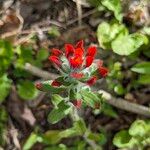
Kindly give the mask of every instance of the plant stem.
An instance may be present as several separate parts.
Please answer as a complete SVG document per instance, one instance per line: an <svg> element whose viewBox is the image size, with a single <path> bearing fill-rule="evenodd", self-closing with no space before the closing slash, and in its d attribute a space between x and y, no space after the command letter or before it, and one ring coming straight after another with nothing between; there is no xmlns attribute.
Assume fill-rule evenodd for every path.
<svg viewBox="0 0 150 150"><path fill-rule="evenodd" d="M83 136L84 140L91 146L93 150L100 150L101 149L100 146L99 146L92 140L88 139L87 135L88 136L87 132L86 131L85 134ZM79 114L78 116L78 111L73 105L72 110L70 113L70 116L73 122L75 122L79 120L80 118Z"/></svg>

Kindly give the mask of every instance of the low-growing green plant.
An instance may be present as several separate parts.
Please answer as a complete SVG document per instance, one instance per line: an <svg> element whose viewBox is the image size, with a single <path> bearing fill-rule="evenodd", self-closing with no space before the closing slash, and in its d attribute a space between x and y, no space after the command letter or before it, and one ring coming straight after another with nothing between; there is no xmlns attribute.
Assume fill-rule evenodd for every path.
<svg viewBox="0 0 150 150"><path fill-rule="evenodd" d="M30 63L36 66L41 67L42 67L42 62L46 59L47 59L49 53L48 51L44 49L40 49L39 51L35 52L31 46L24 46L18 45L20 46L15 47L9 42L4 40L0 40L0 56L1 60L0 65L0 94L1 92L0 99L0 103L2 103L6 98L10 92L11 86L12 86L14 82L17 86L17 90L18 94L22 99L27 100L34 99L37 95L38 91L34 86L33 82L29 80L26 79L33 76L27 72L24 69L25 63ZM22 78L22 80L19 79ZM30 94L29 92L30 90Z"/></svg>
<svg viewBox="0 0 150 150"><path fill-rule="evenodd" d="M83 138L87 144L82 144L90 149L101 150L101 144L105 144L106 138L102 132L98 133L93 133L90 129L86 127L86 125L81 116L78 115L78 110L82 107L90 106L94 109L99 109L102 104L103 100L102 95L97 92L93 92L90 87L95 84L97 80L106 76L108 72L107 68L103 66L102 60L94 60L96 53L96 46L91 46L85 52L83 45L83 41L81 40L74 46L70 44L65 44L65 55L62 50L56 49L52 49L49 59L60 72L61 76L52 81L50 80L37 83L36 84L37 89L51 94L51 101L54 107L50 112L48 116L48 123L54 124L58 122L69 114L73 122L73 127L63 130L52 130L48 131L44 134L33 133L25 144L24 146L24 150L30 149L32 145L36 143L36 142L40 142L44 143L48 145L54 145L60 143L63 138L75 137L75 136ZM78 147L79 142L76 146Z"/></svg>
<svg viewBox="0 0 150 150"><path fill-rule="evenodd" d="M149 120L143 121L145 120L138 120L134 121L128 130L122 130L118 132L115 136L113 140L113 144L119 148L126 148L131 149L135 148L133 149L143 150L145 147L150 145L150 122Z"/></svg>
<svg viewBox="0 0 150 150"><path fill-rule="evenodd" d="M124 75L121 70L121 65L123 65L119 62L117 62L115 63L109 67L111 71L110 72L108 78L107 77L108 88L112 90L118 95L124 95L126 93L126 89L123 87L122 82L124 78Z"/></svg>
<svg viewBox="0 0 150 150"><path fill-rule="evenodd" d="M38 94L38 90L35 87L33 81L31 81L32 77L33 76L24 69L25 63L30 63L39 67L43 66L42 65L42 61L46 59L47 59L48 55L49 54L47 50L43 49L40 49L35 55L33 48L28 46L24 46L18 45L20 46L15 47L9 42L5 40L0 40L0 60L1 58L0 65L0 136L0 146L4 146L5 145L7 126L7 112L4 107L3 104L9 95L11 91L11 86L16 86L17 92L21 99L24 100L32 100L36 98Z"/></svg>

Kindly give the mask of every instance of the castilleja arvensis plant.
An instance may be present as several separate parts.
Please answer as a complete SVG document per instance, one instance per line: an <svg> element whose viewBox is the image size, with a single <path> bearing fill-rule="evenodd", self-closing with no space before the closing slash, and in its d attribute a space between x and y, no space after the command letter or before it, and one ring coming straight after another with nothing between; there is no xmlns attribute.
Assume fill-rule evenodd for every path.
<svg viewBox="0 0 150 150"><path fill-rule="evenodd" d="M92 107L93 108L98 108L100 105L101 99L101 95L95 92L91 92L91 86L95 84L99 79L106 77L108 73L108 69L107 68L103 66L103 61L101 60L95 60L95 56L97 51L97 49L95 46L91 46L85 50L83 41L81 40L74 46L71 44L65 44L65 52L55 48L52 49L49 57L49 61L58 69L60 73L60 77L59 77L52 81L46 81L35 84L37 88L42 91L48 92L50 93L52 97L52 101L56 109L61 109L61 107L64 109L68 109L73 107L78 108L82 106L86 106L87 105ZM66 98L63 98L59 95L62 95Z"/></svg>

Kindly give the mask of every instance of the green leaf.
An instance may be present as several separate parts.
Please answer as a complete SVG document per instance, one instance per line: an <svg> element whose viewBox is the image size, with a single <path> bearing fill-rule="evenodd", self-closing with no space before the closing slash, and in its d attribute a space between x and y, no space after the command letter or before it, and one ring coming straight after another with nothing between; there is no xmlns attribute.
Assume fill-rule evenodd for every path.
<svg viewBox="0 0 150 150"><path fill-rule="evenodd" d="M60 133L60 137L63 138L73 137L79 135L78 131L73 127L74 128L70 128L65 130Z"/></svg>
<svg viewBox="0 0 150 150"><path fill-rule="evenodd" d="M114 52L120 55L125 55L127 56L138 50L138 48L144 44L147 44L147 39L148 41L147 37L141 34L135 33L136 34L125 35L121 33L114 41L113 40L111 45Z"/></svg>
<svg viewBox="0 0 150 150"><path fill-rule="evenodd" d="M52 94L57 94L62 92L67 88L63 86L58 87L54 86L51 86L52 81L48 80L50 81L45 81L41 82L42 86L39 90L43 91L44 92L50 92Z"/></svg>
<svg viewBox="0 0 150 150"><path fill-rule="evenodd" d="M111 47L111 43L117 36L118 35L121 33L124 35L128 35L128 31L125 27L124 25L121 25L117 23L112 23L110 24L106 22L101 23L98 27L97 31L97 35L99 43L102 48L110 49Z"/></svg>
<svg viewBox="0 0 150 150"><path fill-rule="evenodd" d="M121 13L122 9L121 6L121 1L119 0L103 0L101 1L102 5L103 5L108 9L114 12L114 14L117 20L121 22L122 21L122 17L123 17Z"/></svg>
<svg viewBox="0 0 150 150"><path fill-rule="evenodd" d="M20 81L20 82L17 86L17 91L20 97L25 100L31 100L37 97L38 93L38 91L35 87L33 83L33 82L26 80L24 81Z"/></svg>
<svg viewBox="0 0 150 150"><path fill-rule="evenodd" d="M101 102L101 98L96 94L90 91L84 90L83 90L80 92L84 103L87 105L89 105L91 107L95 108L95 105L96 103L100 103Z"/></svg>
<svg viewBox="0 0 150 150"><path fill-rule="evenodd" d="M5 73L6 69L8 69L8 68L12 62L14 52L13 54L13 48L11 44L7 41L3 40L0 40L0 61L1 59L0 64L0 74L3 75L1 74Z"/></svg>
<svg viewBox="0 0 150 150"><path fill-rule="evenodd" d="M48 50L44 49L40 49L37 54L37 60L42 61L47 59L49 55Z"/></svg>
<svg viewBox="0 0 150 150"><path fill-rule="evenodd" d="M118 147L121 148L130 148L131 147L132 148L135 143L134 139L132 139L132 138L129 134L127 130L123 130L119 132L118 132L115 136L113 140L113 144Z"/></svg>
<svg viewBox="0 0 150 150"><path fill-rule="evenodd" d="M62 85L67 86L71 85L72 83L73 82L69 81L69 79L62 76L55 79L55 80L61 83Z"/></svg>
<svg viewBox="0 0 150 150"><path fill-rule="evenodd" d="M60 144L57 146L51 146L43 149L46 150L68 150L66 146L64 144Z"/></svg>
<svg viewBox="0 0 150 150"><path fill-rule="evenodd" d="M62 138L60 135L60 133L63 131L59 130L49 130L51 131L47 131L43 136L43 139L44 143L51 144L56 144L60 142Z"/></svg>
<svg viewBox="0 0 150 150"><path fill-rule="evenodd" d="M114 88L114 90L118 95L122 95L125 94L125 90L121 84L117 84Z"/></svg>
<svg viewBox="0 0 150 150"><path fill-rule="evenodd" d="M8 119L8 113L6 112L6 108L2 106L0 108L0 122L3 123L1 122L6 123Z"/></svg>
<svg viewBox="0 0 150 150"><path fill-rule="evenodd" d="M112 106L104 102L102 105L102 110L101 110L105 115L115 118L119 117L118 116L117 112L114 110Z"/></svg>
<svg viewBox="0 0 150 150"><path fill-rule="evenodd" d="M21 77L26 78L30 78L32 75L28 72L21 68L15 68L13 71L13 75L17 78L23 78Z"/></svg>
<svg viewBox="0 0 150 150"><path fill-rule="evenodd" d="M52 28L51 26L48 32L48 33L51 38L58 37L61 35L57 27L56 26L52 26Z"/></svg>
<svg viewBox="0 0 150 150"><path fill-rule="evenodd" d="M71 105L70 107L65 101L61 101L58 105L58 108L54 108L50 113L48 116L48 121L53 124L54 124L61 120L62 119L67 115L68 115L71 109Z"/></svg>
<svg viewBox="0 0 150 150"><path fill-rule="evenodd" d="M149 130L148 132L148 126L150 126L150 124L148 125L142 120L137 120L135 121L134 121L130 127L129 132L130 135L133 136L144 137L146 133L147 134L149 132L150 132Z"/></svg>
<svg viewBox="0 0 150 150"><path fill-rule="evenodd" d="M142 30L145 34L150 35L150 27L144 27Z"/></svg>
<svg viewBox="0 0 150 150"><path fill-rule="evenodd" d="M38 141L38 135L34 133L31 133L31 134L25 143L23 147L23 150L30 150L34 144Z"/></svg>
<svg viewBox="0 0 150 150"><path fill-rule="evenodd" d="M3 102L8 95L10 91L12 81L9 79L8 78L6 74L4 74L4 75L0 77L0 103Z"/></svg>
<svg viewBox="0 0 150 150"><path fill-rule="evenodd" d="M143 63L139 63L135 65L131 68L132 71L143 74L150 74L150 62L141 62Z"/></svg>
<svg viewBox="0 0 150 150"><path fill-rule="evenodd" d="M102 133L94 133L90 132L87 138L91 140L95 141L102 145L106 143L107 140L105 135Z"/></svg>
<svg viewBox="0 0 150 150"><path fill-rule="evenodd" d="M56 144L60 142L63 138L67 138L81 135L80 131L78 131L78 129L74 123L74 126L71 128L70 128L63 130L52 130L48 131L43 135L43 139L45 143L50 144ZM84 133L83 131L82 133Z"/></svg>
<svg viewBox="0 0 150 150"><path fill-rule="evenodd" d="M18 68L21 67L22 68L26 62L31 63L35 62L34 61L33 54L33 50L31 46L25 47L26 46L21 46L19 45L16 49L16 53L18 54L18 58L15 63L15 67L17 68L18 66Z"/></svg>
<svg viewBox="0 0 150 150"><path fill-rule="evenodd" d="M10 58L13 56L13 52L11 43L7 41L3 40L0 40L0 56L4 56Z"/></svg>
<svg viewBox="0 0 150 150"><path fill-rule="evenodd" d="M138 79L138 83L147 85L150 84L150 75L146 75L148 74L144 75L140 75Z"/></svg>
<svg viewBox="0 0 150 150"><path fill-rule="evenodd" d="M82 135L86 132L87 128L86 129L86 125L84 121L84 120L81 119L75 122L74 123L74 127L79 134Z"/></svg>
<svg viewBox="0 0 150 150"><path fill-rule="evenodd" d="M57 108L57 106L62 100L63 102L63 99L60 95L56 94L53 94L51 98L51 100L55 108Z"/></svg>

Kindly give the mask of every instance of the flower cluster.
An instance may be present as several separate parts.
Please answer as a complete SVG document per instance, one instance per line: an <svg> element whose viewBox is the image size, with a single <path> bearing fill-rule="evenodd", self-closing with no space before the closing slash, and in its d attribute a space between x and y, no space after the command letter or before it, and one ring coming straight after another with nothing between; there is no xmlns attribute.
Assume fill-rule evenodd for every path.
<svg viewBox="0 0 150 150"><path fill-rule="evenodd" d="M80 108L81 104L82 104L82 100L81 98L76 95L78 95L78 91L82 90L83 86L82 85L83 84L87 85L88 87L91 86L96 83L97 80L104 77L108 74L108 70L107 68L103 66L103 62L104 61L95 59L96 51L97 53L97 48L94 46L89 46L85 52L83 40L81 40L74 46L71 44L65 44L65 52L62 51L58 49L54 48L51 50L51 54L49 57L50 62L52 62L55 67L61 72L61 76L51 82L47 85L37 84L36 87L40 90L48 90L48 88L49 88L50 92L53 88L56 93L56 90L61 91L61 89L68 88L68 91L74 91L74 93L68 95L72 95L74 96L69 99L74 102L73 103L76 108ZM80 87L79 85L81 84L77 84L80 82L82 83ZM47 87L50 86L52 86L51 87Z"/></svg>
<svg viewBox="0 0 150 150"><path fill-rule="evenodd" d="M102 77L104 77L108 74L108 70L107 68L103 66L103 62L102 60L98 60L94 62L94 60L97 50L95 46L92 46L87 49L87 51L84 50L84 44L82 40L81 40L74 46L71 44L65 44L65 55L61 50L57 49L52 49L49 59L54 65L66 73L68 73L68 75L70 78L74 78L78 80L91 86L91 85L95 84L96 81ZM90 65L91 67L93 63L97 65L96 66L95 72L91 73L90 76L87 76L84 70L86 70L90 71L86 68L90 68ZM59 86L62 84L55 80L52 83L53 86ZM68 68L69 71L67 72L64 67L69 67ZM64 60L68 62L66 63L63 62ZM65 56L65 59L64 58ZM66 65L67 63L67 66Z"/></svg>

